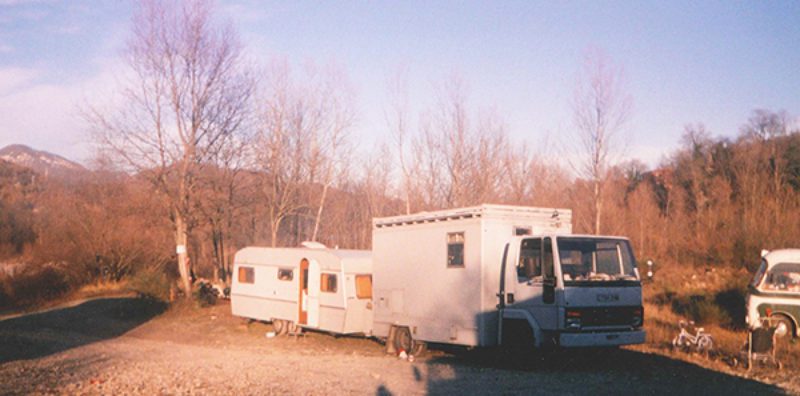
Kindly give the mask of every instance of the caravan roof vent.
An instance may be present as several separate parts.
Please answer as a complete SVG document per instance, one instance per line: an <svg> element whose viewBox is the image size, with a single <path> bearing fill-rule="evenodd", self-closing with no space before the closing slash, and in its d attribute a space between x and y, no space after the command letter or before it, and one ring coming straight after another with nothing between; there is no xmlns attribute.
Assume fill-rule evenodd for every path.
<svg viewBox="0 0 800 396"><path fill-rule="evenodd" d="M305 241L300 244L304 247L311 249L327 249L327 246L321 243L312 241Z"/></svg>

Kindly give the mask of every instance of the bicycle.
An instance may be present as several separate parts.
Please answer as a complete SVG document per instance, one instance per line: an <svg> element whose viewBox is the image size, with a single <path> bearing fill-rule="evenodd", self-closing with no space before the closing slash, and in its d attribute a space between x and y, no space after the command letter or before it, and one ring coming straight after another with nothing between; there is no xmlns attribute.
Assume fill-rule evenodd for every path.
<svg viewBox="0 0 800 396"><path fill-rule="evenodd" d="M693 321L687 322L682 319L679 323L680 329L680 333L673 339L672 344L674 348L678 348L687 351L692 350L702 353L711 351L713 348L713 339L711 335L705 331L703 327L695 327L695 335L686 330L690 326L694 327L695 323Z"/></svg>

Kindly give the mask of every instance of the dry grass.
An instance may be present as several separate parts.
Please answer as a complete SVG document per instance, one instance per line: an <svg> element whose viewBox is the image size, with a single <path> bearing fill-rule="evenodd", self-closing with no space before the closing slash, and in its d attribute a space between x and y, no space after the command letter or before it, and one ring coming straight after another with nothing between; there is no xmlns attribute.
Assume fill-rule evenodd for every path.
<svg viewBox="0 0 800 396"><path fill-rule="evenodd" d="M747 339L747 333L743 319L747 283L752 276L745 270L690 268L673 265L663 269L657 273L653 282L644 284L643 292L646 320L647 344L642 348L704 365L719 367L739 356ZM679 320L695 320L711 334L714 340L715 352L709 355L690 354L672 350L671 340L679 333ZM780 339L777 345L777 357L788 371L800 369L800 340Z"/></svg>
<svg viewBox="0 0 800 396"><path fill-rule="evenodd" d="M76 293L77 296L85 298L110 295L115 294L120 294L126 292L128 284L127 280L115 281L98 280L96 282L82 286Z"/></svg>

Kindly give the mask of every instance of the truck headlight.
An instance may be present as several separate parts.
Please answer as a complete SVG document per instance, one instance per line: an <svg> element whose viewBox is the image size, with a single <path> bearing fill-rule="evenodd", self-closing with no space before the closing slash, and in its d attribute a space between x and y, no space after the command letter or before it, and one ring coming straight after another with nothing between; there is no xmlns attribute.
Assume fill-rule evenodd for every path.
<svg viewBox="0 0 800 396"><path fill-rule="evenodd" d="M565 325L566 329L571 330L581 330L581 312L576 310L567 310L566 313Z"/></svg>

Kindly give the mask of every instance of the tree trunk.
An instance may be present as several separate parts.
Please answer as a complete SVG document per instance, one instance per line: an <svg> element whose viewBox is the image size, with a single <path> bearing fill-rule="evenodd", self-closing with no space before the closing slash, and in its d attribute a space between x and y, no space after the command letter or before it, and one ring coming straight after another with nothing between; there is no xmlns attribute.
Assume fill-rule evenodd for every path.
<svg viewBox="0 0 800 396"><path fill-rule="evenodd" d="M600 235L601 220L602 204L600 183L596 180L594 183L594 217L594 235Z"/></svg>
<svg viewBox="0 0 800 396"><path fill-rule="evenodd" d="M181 285L186 299L191 299L191 284L189 262L189 258L187 248L187 242L188 238L187 233L187 227L182 215L176 211L175 220L176 231L175 238L178 263L178 267L181 279Z"/></svg>
<svg viewBox="0 0 800 396"><path fill-rule="evenodd" d="M322 196L321 194L320 202L316 216L315 221L314 227L312 235L311 241L317 242L317 236L320 224L325 202L328 189L328 183L323 186Z"/></svg>

